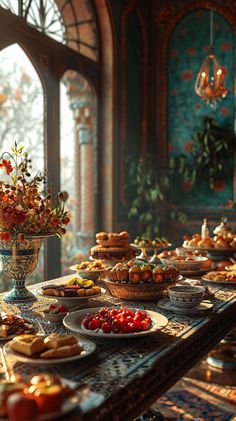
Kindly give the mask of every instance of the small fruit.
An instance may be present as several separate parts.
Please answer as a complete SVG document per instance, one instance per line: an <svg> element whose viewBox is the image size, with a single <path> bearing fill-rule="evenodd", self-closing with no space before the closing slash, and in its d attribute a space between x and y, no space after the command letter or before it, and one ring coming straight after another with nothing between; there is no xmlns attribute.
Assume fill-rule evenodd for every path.
<svg viewBox="0 0 236 421"><path fill-rule="evenodd" d="M57 309L59 313L64 313L68 312L68 308L64 306L60 305L59 305Z"/></svg>
<svg viewBox="0 0 236 421"><path fill-rule="evenodd" d="M67 283L69 285L76 285L77 281L78 278L75 276L74 276L68 280Z"/></svg>
<svg viewBox="0 0 236 421"><path fill-rule="evenodd" d="M78 285L79 285L84 288L86 289L90 288L94 286L94 282L92 280L84 279L83 280L82 278L78 280Z"/></svg>
<svg viewBox="0 0 236 421"><path fill-rule="evenodd" d="M35 399L40 413L42 413L55 412L59 410L61 406L63 398L63 394L61 385L59 384L46 384L40 383L37 385L33 385L29 387L28 391ZM34 419L34 417L31 418Z"/></svg>
<svg viewBox="0 0 236 421"><path fill-rule="evenodd" d="M10 395L7 400L6 405L6 410L8 417L9 421L23 421L35 419L37 416L38 410L36 402L34 399L27 396L22 393L17 392Z"/></svg>
<svg viewBox="0 0 236 421"><path fill-rule="evenodd" d="M91 329L92 330L96 330L100 328L101 324L100 320L96 319L92 319L88 326L90 330Z"/></svg>

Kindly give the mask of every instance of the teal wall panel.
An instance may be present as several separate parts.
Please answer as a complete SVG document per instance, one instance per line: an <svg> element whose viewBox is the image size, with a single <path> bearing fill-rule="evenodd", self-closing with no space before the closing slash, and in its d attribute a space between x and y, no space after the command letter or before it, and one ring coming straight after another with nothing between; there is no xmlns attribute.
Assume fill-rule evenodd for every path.
<svg viewBox="0 0 236 421"><path fill-rule="evenodd" d="M193 130L197 127L201 128L201 116L213 115L220 127L228 127L233 134L234 128L234 95L233 91L234 79L234 40L231 28L227 21L217 13L213 13L214 25L213 37L216 57L223 68L229 93L226 98L221 100L214 109L208 106L195 94L194 85L197 74L204 59L209 54L210 28L210 10L196 10L183 18L177 25L171 35L168 47L168 144L169 155L184 154L188 156L191 151ZM232 177L233 173L233 157L229 156L226 163L226 178L224 182L218 181L214 190L209 189L206 182L193 188L187 183L180 183L179 188L173 187L173 200L180 205L207 207L214 207L224 204L233 197Z"/></svg>

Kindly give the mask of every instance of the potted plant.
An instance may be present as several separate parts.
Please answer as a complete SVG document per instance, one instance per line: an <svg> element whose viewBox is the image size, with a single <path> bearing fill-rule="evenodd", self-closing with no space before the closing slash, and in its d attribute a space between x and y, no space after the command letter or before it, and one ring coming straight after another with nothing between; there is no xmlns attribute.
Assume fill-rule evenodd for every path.
<svg viewBox="0 0 236 421"><path fill-rule="evenodd" d="M214 117L210 116L204 116L202 119L202 124L200 128L198 126L193 133L193 144L191 153L187 156L183 154L170 156L169 165L170 172L174 178L177 174L184 182L190 182L192 186L196 183L202 182L207 184L210 189L214 189L215 183L219 180L224 180L227 176L227 167L225 164L233 149L233 133L226 127L219 126L216 122Z"/></svg>
<svg viewBox="0 0 236 421"><path fill-rule="evenodd" d="M150 238L165 235L166 228L167 208L168 210L168 218L184 221L187 217L181 212L179 212L174 203L171 201L169 196L170 186L169 178L165 171L158 170L154 158L149 154L145 154L143 157L134 159L133 157L129 159L129 191L132 192L132 196L128 214L128 218L137 221L139 225L139 230L144 235Z"/></svg>

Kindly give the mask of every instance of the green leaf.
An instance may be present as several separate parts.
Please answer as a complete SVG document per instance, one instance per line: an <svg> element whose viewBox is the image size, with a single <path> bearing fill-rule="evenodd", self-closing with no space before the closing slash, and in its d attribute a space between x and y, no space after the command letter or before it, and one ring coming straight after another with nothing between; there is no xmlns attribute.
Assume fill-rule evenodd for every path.
<svg viewBox="0 0 236 421"><path fill-rule="evenodd" d="M208 135L209 137L208 133L206 133L203 138L203 141L205 145L208 145Z"/></svg>

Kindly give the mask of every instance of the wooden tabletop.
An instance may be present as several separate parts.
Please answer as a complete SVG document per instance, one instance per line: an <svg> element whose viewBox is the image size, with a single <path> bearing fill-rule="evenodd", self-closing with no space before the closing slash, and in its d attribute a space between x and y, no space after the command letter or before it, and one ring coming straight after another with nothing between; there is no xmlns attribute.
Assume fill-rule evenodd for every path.
<svg viewBox="0 0 236 421"><path fill-rule="evenodd" d="M99 406L81 415L81 420L127 420L132 419L143 411L176 382L180 378L236 325L236 285L209 285L210 299L214 303L213 311L198 315L179 315L160 309L157 302L137 302L123 301L124 306L153 310L165 315L168 319L168 325L160 331L153 335L141 338L123 339L93 339L97 346L95 353L83 360L55 366L48 368L40 367L37 371L58 373L64 377L74 381L79 384L86 383L103 401ZM48 306L48 300L36 294L41 284L29 287L37 296L37 301L31 304L13 305L6 304L1 297L1 310L21 315L40 323L45 332L50 333L57 331L66 332L66 329L62 326L48 324L42 317L42 310ZM110 306L123 302L111 297L108 293L100 297L79 304L73 304L71 310L104 306ZM27 377L35 372L35 367L15 361L12 357L7 356L7 360L9 365L14 367L15 372ZM65 420L79 420L79 412L72 412ZM66 278L61 278L53 281L53 283L64 283Z"/></svg>

